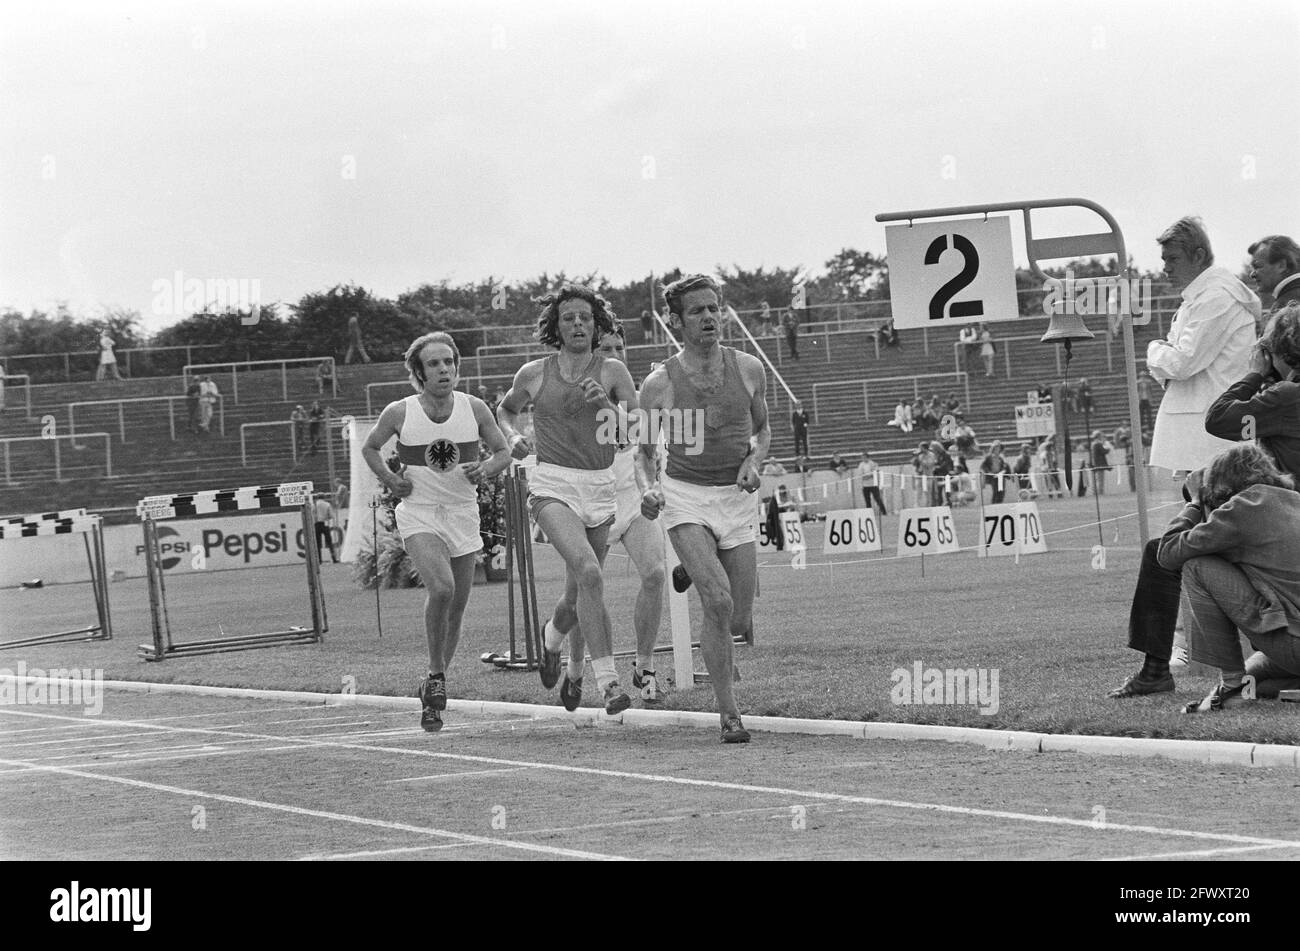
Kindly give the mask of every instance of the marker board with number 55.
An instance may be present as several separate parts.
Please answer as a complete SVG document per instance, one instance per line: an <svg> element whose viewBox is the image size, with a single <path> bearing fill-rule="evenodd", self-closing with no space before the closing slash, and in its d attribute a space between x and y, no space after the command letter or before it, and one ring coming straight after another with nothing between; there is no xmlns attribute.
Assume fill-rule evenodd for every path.
<svg viewBox="0 0 1300 951"><path fill-rule="evenodd" d="M955 531L951 509L946 506L907 509L899 514L898 554L934 554L956 552L960 550Z"/></svg>
<svg viewBox="0 0 1300 951"><path fill-rule="evenodd" d="M826 515L823 554L844 554L882 551L882 541L874 510L867 508L831 511Z"/></svg>
<svg viewBox="0 0 1300 951"><path fill-rule="evenodd" d="M1044 553L1047 549L1036 502L1019 502L983 506L980 557Z"/></svg>
<svg viewBox="0 0 1300 951"><path fill-rule="evenodd" d="M891 312L896 328L938 327L1019 319L1011 238L1010 217L933 221L886 227L886 238L892 299Z"/></svg>

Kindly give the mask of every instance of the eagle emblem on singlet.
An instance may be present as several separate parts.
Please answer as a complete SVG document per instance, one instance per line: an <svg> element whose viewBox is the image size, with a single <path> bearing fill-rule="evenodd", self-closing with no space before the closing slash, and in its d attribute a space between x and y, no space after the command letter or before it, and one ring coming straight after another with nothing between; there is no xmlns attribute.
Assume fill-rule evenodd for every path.
<svg viewBox="0 0 1300 951"><path fill-rule="evenodd" d="M450 471L459 461L461 455L455 442L445 439L439 439L430 443L425 450L425 460L430 469L442 472Z"/></svg>

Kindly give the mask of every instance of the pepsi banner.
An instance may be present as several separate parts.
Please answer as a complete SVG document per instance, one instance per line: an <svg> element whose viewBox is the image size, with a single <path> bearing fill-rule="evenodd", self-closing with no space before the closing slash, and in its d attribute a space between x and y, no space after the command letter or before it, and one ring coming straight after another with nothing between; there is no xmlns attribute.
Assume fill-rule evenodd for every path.
<svg viewBox="0 0 1300 951"><path fill-rule="evenodd" d="M166 574L303 564L306 541L297 510L286 510L271 514L225 517L157 524L162 566ZM24 538L0 542L0 586L13 586L38 577L48 584L89 581L89 570L80 535ZM103 528L106 568L110 577L145 577L143 533L139 523ZM342 542L342 531L336 527L330 527L336 551Z"/></svg>

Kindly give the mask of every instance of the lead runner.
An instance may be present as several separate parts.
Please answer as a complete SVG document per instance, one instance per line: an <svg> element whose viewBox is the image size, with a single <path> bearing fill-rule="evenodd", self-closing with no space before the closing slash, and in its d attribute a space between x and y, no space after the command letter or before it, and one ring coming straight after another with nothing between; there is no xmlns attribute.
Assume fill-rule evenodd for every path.
<svg viewBox="0 0 1300 951"><path fill-rule="evenodd" d="M757 358L721 344L722 315L719 283L706 275L691 275L664 288L671 322L681 330L685 347L646 378L640 392L642 416L652 426L668 421L666 473L659 482L656 439L642 439L639 460L645 490L641 511L651 519L663 513L669 537L683 566L698 588L704 611L700 647L717 697L722 743L746 743L751 739L740 718L733 687L733 637L750 631L756 583L755 507L750 496L760 487L759 469L770 443L765 370ZM688 413L700 442L686 438Z"/></svg>
<svg viewBox="0 0 1300 951"><path fill-rule="evenodd" d="M411 344L404 358L417 394L387 405L361 451L364 459L379 480L401 500L395 510L396 523L404 545L426 588L425 623L430 658L428 676L421 681L419 693L422 704L421 726L428 732L440 731L446 702L445 674L459 641L461 623L473 583L475 555L482 547L476 484L505 470L510 464L509 448L485 402L455 389L459 379L460 354L452 337L442 331L422 335ZM399 474L388 469L379 453L391 437L398 437ZM480 458L480 439L493 454L487 459Z"/></svg>

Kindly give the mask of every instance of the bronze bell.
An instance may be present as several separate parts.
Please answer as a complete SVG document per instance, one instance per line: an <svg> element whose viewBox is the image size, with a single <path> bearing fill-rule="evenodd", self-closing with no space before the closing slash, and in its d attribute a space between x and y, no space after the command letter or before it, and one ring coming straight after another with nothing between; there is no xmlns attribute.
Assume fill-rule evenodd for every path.
<svg viewBox="0 0 1300 951"><path fill-rule="evenodd" d="M1071 313L1067 314L1059 313L1050 314L1049 328L1039 341L1043 343L1067 343L1077 340L1092 340L1096 336L1086 327L1082 315Z"/></svg>

